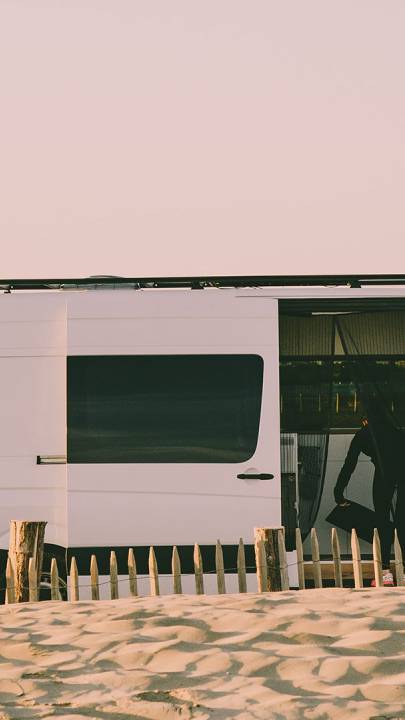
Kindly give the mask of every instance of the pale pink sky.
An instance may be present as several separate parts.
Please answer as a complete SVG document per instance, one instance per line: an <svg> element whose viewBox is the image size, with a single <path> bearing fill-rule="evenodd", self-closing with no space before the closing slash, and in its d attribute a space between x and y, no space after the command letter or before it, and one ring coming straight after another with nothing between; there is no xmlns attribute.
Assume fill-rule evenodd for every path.
<svg viewBox="0 0 405 720"><path fill-rule="evenodd" d="M0 0L0 196L1 278L36 276L228 274L371 272L405 272L405 4L404 0L75 0Z"/></svg>

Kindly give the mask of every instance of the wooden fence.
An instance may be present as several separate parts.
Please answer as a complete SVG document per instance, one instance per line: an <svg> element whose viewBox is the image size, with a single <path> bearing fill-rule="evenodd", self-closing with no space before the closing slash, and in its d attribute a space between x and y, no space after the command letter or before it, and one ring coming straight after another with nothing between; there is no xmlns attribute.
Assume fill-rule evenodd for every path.
<svg viewBox="0 0 405 720"><path fill-rule="evenodd" d="M288 569L292 564L297 565L299 590L309 587L321 588L324 580L334 581L334 587L343 587L343 580L352 580L355 589L363 587L363 580L375 579L377 588L383 585L380 543L377 530L374 530L373 549L373 562L362 561L356 531L352 529L351 540L352 561L342 561L336 528L331 531L332 562L324 562L320 560L318 539L315 528L311 532L312 560L304 560L302 540L300 530L296 529L296 562L288 565L284 536L284 528L257 528L255 532L255 564L258 592L290 590ZM109 586L111 599L119 599L119 585L124 583L131 596L138 596L138 578L134 551L131 547L128 552L128 574L126 580L119 580L116 555L112 550L110 556ZM240 539L238 548L236 568L228 568L227 572L237 572L239 593L247 593L246 567L244 542ZM221 543L217 540L215 555L217 590L219 594L226 593L226 577ZM204 594L204 572L200 548L197 543L194 547L194 573L196 594ZM160 595L158 567L153 545L149 553L149 584L151 597ZM175 545L172 554L172 588L174 594L182 594L182 573L179 553ZM69 599L74 602L80 599L78 570L75 557L72 556L69 575ZM100 600L100 583L96 556L92 554L90 564L90 580L91 600ZM395 559L392 565L398 585L405 585L402 555L397 535L395 530L394 550ZM39 583L34 558L29 559L29 602L36 602L39 598ZM50 585L52 600L61 600L59 573L56 558L51 560ZM12 564L8 558L6 572L6 603L15 603L15 584Z"/></svg>

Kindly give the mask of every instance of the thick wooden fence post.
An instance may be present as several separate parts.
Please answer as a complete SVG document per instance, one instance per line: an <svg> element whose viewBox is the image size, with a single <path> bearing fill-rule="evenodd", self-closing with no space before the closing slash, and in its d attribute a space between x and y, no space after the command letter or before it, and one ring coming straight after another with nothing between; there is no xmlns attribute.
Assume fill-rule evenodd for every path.
<svg viewBox="0 0 405 720"><path fill-rule="evenodd" d="M46 523L45 521L22 521L14 520L10 522L9 557L13 570L15 585L15 602L29 602L29 558L33 557L37 569L38 583L39 584L42 568L44 539Z"/></svg>
<svg viewBox="0 0 405 720"><path fill-rule="evenodd" d="M280 567L281 589L284 591L289 589L289 581L288 566L286 550L285 543L285 529L283 526L278 536Z"/></svg>
<svg viewBox="0 0 405 720"><path fill-rule="evenodd" d="M285 586L285 568L282 570L282 566L285 561L283 557L284 537L284 530L281 526L277 528L255 528L255 539L263 541L266 560L267 572L267 589L271 591L281 591Z"/></svg>
<svg viewBox="0 0 405 720"><path fill-rule="evenodd" d="M259 538L255 538L255 557L256 569L258 588L258 592L262 593L268 591L267 570L267 565L265 549L263 540Z"/></svg>

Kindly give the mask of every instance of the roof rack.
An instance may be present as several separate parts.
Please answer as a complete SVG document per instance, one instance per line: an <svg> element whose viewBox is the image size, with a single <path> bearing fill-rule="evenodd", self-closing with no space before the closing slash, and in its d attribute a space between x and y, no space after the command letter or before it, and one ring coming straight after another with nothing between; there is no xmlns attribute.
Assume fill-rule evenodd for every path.
<svg viewBox="0 0 405 720"><path fill-rule="evenodd" d="M223 288L263 287L322 286L346 286L352 288L360 288L364 286L370 286L405 285L405 274L359 274L357 275L273 275L209 276L175 277L120 277L107 275L103 276L98 275L84 278L34 279L0 279L0 291L10 292L16 290L54 290L71 289L84 287L109 286L118 287L123 286L134 289L153 288L178 288L201 289L210 287Z"/></svg>

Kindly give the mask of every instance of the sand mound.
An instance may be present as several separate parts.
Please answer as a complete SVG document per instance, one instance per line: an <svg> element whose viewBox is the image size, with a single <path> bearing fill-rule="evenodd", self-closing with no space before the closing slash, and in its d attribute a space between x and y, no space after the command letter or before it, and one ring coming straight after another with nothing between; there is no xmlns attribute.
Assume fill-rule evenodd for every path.
<svg viewBox="0 0 405 720"><path fill-rule="evenodd" d="M283 718L298 720L405 718L405 588L369 590L325 589L267 595L177 596L68 604L52 602L0 607L0 720L62 717L66 720L96 719L183 720L279 720Z"/></svg>

